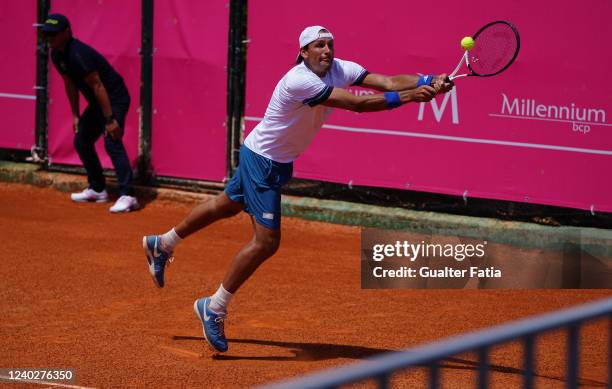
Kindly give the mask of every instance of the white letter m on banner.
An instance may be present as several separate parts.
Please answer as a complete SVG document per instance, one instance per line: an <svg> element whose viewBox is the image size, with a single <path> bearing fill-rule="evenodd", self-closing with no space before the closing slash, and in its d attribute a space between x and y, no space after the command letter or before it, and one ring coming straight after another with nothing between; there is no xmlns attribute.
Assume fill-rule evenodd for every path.
<svg viewBox="0 0 612 389"><path fill-rule="evenodd" d="M444 97L441 105L439 108L436 99L432 99L430 102L433 112L437 122L441 122L440 121L448 103L449 99L451 100L452 116L452 124L459 124L456 90L454 87L451 91L443 95ZM421 121L423 120L424 110L427 103L420 103L419 106L418 120Z"/></svg>

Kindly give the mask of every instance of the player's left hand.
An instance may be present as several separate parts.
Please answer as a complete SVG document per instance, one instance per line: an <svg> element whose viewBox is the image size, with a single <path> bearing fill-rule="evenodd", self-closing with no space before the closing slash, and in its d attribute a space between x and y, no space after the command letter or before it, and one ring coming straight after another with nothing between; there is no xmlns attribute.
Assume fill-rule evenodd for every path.
<svg viewBox="0 0 612 389"><path fill-rule="evenodd" d="M454 85L453 81L448 82L447 77L448 75L445 73L443 73L438 75L434 76L431 84L437 92L435 93L446 93L453 89Z"/></svg>
<svg viewBox="0 0 612 389"><path fill-rule="evenodd" d="M105 126L105 131L108 137L109 136L115 140L120 140L121 138L121 131L118 123L116 119L113 119L113 121Z"/></svg>

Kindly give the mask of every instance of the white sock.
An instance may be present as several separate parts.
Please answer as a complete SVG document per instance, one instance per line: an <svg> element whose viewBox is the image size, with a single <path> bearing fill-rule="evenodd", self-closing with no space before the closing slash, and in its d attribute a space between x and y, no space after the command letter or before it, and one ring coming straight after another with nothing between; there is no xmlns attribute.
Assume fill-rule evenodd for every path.
<svg viewBox="0 0 612 389"><path fill-rule="evenodd" d="M168 253L172 253L173 252L176 245L182 241L183 240L179 237L174 228L169 231L161 236L161 243L162 249Z"/></svg>
<svg viewBox="0 0 612 389"><path fill-rule="evenodd" d="M211 303L210 301L209 307L214 313L218 314L227 313L227 307L233 295L223 288L222 283L219 288L211 298Z"/></svg>

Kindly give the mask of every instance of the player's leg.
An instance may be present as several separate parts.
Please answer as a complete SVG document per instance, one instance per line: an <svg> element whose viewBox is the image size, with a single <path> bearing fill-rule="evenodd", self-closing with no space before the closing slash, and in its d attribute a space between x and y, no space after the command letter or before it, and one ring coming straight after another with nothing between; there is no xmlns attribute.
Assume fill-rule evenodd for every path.
<svg viewBox="0 0 612 389"><path fill-rule="evenodd" d="M227 315L227 308L233 296L244 282L249 278L262 263L276 252L279 246L281 234L279 229L271 229L253 221L254 229L254 235L252 240L240 249L235 257L225 277L223 282L212 296L200 298L194 302L194 309L202 324L204 336L208 343L216 352L227 352L228 346L224 331L224 321Z"/></svg>
<svg viewBox="0 0 612 389"><path fill-rule="evenodd" d="M244 209L243 203L231 200L225 191L192 209L188 215L178 224L174 228L175 232L181 239L185 239L192 234L220 219L234 216Z"/></svg>
<svg viewBox="0 0 612 389"><path fill-rule="evenodd" d="M222 286L230 293L235 293L239 288L265 260L272 256L279 248L281 237L281 188L292 176L292 163L279 163L260 156L245 148L242 160L248 171L243 171L242 175L249 174L248 180L244 178L243 183L244 200L247 205L247 211L251 216L254 232L253 237L236 255L224 279ZM217 307L213 298L213 311ZM225 307L218 306L218 310L225 310Z"/></svg>
<svg viewBox="0 0 612 389"><path fill-rule="evenodd" d="M105 180L102 167L99 158L95 149L95 143L102 133L104 128L102 119L96 107L88 106L84 111L80 119L78 128L74 138L74 145L78 155L86 171L89 187L80 193L73 193L71 197L73 201L91 201L102 202L108 200L108 195L105 189Z"/></svg>
<svg viewBox="0 0 612 389"><path fill-rule="evenodd" d="M232 178L228 183L224 191L213 198L204 202L192 209L186 217L168 232L160 236L161 243L162 247L165 251L172 252L177 244L182 240L218 220L236 215L245 208L244 203L244 196L242 192L242 174L239 166Z"/></svg>
<svg viewBox="0 0 612 389"><path fill-rule="evenodd" d="M164 234L160 235L151 235L143 237L143 245L149 266L149 270L155 284L160 288L164 286L164 275L166 264L173 261L172 254L176 246L184 239L195 232L222 218L230 217L238 213L244 209L240 183L240 167L228 184L224 192L194 208L187 216L184 220Z"/></svg>
<svg viewBox="0 0 612 389"><path fill-rule="evenodd" d="M242 247L233 260L223 282L212 296L198 299L194 304L194 310L202 322L204 335L209 345L216 351L223 352L227 350L227 341L225 337L223 323L227 313L227 308L233 295L264 261L272 256L278 249L281 237L280 229L281 219L281 197L280 188L291 178L292 170L292 164L283 164L272 161L243 148L241 156L242 179L244 199L247 212L252 215L254 234L252 240Z"/></svg>
<svg viewBox="0 0 612 389"><path fill-rule="evenodd" d="M222 285L229 293L234 294L240 287L255 271L264 261L274 255L279 248L281 237L281 233L280 229L271 229L255 222L254 220L254 235L252 240L242 247L235 257L223 281ZM213 304L213 310L226 311L226 306L221 304L217 305Z"/></svg>

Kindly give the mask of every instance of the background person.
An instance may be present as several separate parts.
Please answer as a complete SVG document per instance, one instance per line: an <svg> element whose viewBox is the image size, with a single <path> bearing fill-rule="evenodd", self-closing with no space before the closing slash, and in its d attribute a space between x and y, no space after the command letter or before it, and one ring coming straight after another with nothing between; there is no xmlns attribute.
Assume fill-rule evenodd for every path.
<svg viewBox="0 0 612 389"><path fill-rule="evenodd" d="M103 170L95 148L95 143L103 133L106 152L110 157L116 172L120 195L118 199L110 209L111 212L126 212L139 208L139 203L135 197L132 184L133 176L127 153L122 141L126 116L130 105L130 97L122 77L115 70L104 57L91 47L73 37L70 23L63 14L51 14L45 22L42 30L51 49L51 57L53 64L64 80L65 88L73 116L74 145L87 173L89 187L82 191L71 195L72 200L78 202L107 202L108 198ZM79 91L89 103L81 115L79 108Z"/></svg>

